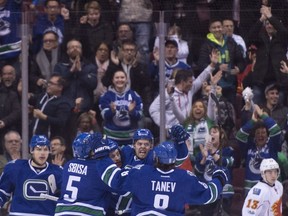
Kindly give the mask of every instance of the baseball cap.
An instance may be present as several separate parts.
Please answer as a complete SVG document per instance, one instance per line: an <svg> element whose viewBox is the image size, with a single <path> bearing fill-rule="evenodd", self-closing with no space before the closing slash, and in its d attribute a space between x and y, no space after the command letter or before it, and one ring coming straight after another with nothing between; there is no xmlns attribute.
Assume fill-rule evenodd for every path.
<svg viewBox="0 0 288 216"><path fill-rule="evenodd" d="M267 92L274 89L277 89L279 92L279 85L276 83L275 83L268 85L265 89L265 94L269 93Z"/></svg>
<svg viewBox="0 0 288 216"><path fill-rule="evenodd" d="M178 48L178 43L174 40L170 40L172 39L168 40L170 39L166 40L165 44L165 48L167 45L171 45L169 44L176 46L174 47Z"/></svg>

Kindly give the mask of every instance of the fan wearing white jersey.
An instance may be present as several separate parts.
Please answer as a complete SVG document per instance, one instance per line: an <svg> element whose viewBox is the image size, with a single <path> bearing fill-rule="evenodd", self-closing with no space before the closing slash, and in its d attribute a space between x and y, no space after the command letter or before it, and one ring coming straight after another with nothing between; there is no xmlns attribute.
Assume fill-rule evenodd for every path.
<svg viewBox="0 0 288 216"><path fill-rule="evenodd" d="M242 210L242 216L251 216L249 215L258 216L282 216L282 203L283 187L281 183L276 179L280 176L280 171L279 164L272 158L267 159L263 159L261 163L260 168L262 178L255 186L251 188L245 200Z"/></svg>

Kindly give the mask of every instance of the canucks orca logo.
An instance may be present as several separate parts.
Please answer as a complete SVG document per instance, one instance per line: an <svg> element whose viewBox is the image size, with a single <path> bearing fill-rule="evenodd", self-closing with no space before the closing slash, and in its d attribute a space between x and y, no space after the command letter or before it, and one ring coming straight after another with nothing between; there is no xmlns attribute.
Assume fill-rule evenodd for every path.
<svg viewBox="0 0 288 216"><path fill-rule="evenodd" d="M124 106L121 106L118 111L118 108L116 111L115 117L114 115L113 120L115 124L116 125L122 127L126 127L130 125L131 124L128 110L126 109L129 109Z"/></svg>
<svg viewBox="0 0 288 216"><path fill-rule="evenodd" d="M118 114L118 118L122 121L127 119L128 113L128 109L127 111L123 105L120 109L120 110Z"/></svg>
<svg viewBox="0 0 288 216"><path fill-rule="evenodd" d="M204 176L205 180L210 181L212 180L212 176L214 169L215 171L216 166L215 162L213 160L209 160L208 164L205 166Z"/></svg>
<svg viewBox="0 0 288 216"><path fill-rule="evenodd" d="M0 19L0 36L4 36L7 35L11 32L10 27L10 23L2 19Z"/></svg>
<svg viewBox="0 0 288 216"><path fill-rule="evenodd" d="M40 196L42 192L44 194L49 194L49 189L48 182L44 180L40 179L29 179L23 183L23 196L28 200L46 200L46 198L43 198Z"/></svg>
<svg viewBox="0 0 288 216"><path fill-rule="evenodd" d="M260 174L260 165L263 159L257 152L255 156L255 157L250 159L249 164L249 169L250 169L252 173L256 174Z"/></svg>

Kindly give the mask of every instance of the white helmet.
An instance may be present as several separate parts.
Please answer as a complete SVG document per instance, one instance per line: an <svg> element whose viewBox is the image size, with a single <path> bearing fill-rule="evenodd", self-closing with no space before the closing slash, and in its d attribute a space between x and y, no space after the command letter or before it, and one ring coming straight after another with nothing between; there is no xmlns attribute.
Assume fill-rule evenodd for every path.
<svg viewBox="0 0 288 216"><path fill-rule="evenodd" d="M279 164L272 158L266 158L268 159L263 159L260 165L260 171L263 179L265 180L263 176L265 172L265 171L275 169L277 169L278 173L278 177L280 175L280 171Z"/></svg>
<svg viewBox="0 0 288 216"><path fill-rule="evenodd" d="M261 163L260 168L261 173L267 171L265 170L278 169L279 171L279 164L272 158L266 158L268 159L263 159Z"/></svg>

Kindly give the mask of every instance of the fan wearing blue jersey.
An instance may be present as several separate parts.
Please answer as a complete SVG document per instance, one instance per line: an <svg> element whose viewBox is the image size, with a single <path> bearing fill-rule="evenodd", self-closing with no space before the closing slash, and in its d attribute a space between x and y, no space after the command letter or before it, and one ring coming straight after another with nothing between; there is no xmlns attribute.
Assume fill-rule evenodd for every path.
<svg viewBox="0 0 288 216"><path fill-rule="evenodd" d="M109 157L109 146L105 139L102 139L102 134L98 133L91 134L89 133L82 133L77 136L72 145L74 159L71 160L66 163L63 169L63 174L61 194L56 207L55 216L69 216L73 215L82 216L91 216L95 215L100 216L105 215L111 198L111 193L113 190L104 183L101 178L103 167L106 168L106 164L110 165L113 163Z"/></svg>
<svg viewBox="0 0 288 216"><path fill-rule="evenodd" d="M226 133L224 129L218 126L212 126L209 131L209 137L204 145L200 143L199 147L201 151L196 156L194 170L195 168L195 173L200 180L204 182L208 182L211 180L214 169L218 166L223 166L227 171L229 180L223 189L222 198L211 204L205 205L200 207L201 216L210 216L217 212L222 211L229 215L234 191L232 184L232 171L234 160L234 149L229 145L228 140Z"/></svg>
<svg viewBox="0 0 288 216"><path fill-rule="evenodd" d="M54 211L56 206L56 202L48 199L47 196L57 196L61 186L62 174L62 170L59 166L47 163L47 161L50 151L50 141L44 135L34 135L29 144L31 156L31 160L15 160L8 163L5 167L0 179L0 205L1 207L12 197L10 212L10 216L32 216L49 216L54 215Z"/></svg>
<svg viewBox="0 0 288 216"><path fill-rule="evenodd" d="M152 165L154 164L153 157L153 153L154 139L153 135L150 130L146 129L139 129L134 132L133 138L133 145L124 146L121 150L122 162L122 167L129 166L131 167L142 164ZM185 143L188 139L189 135L184 128L180 125L175 125L169 130L169 134L172 140L174 140L178 144L174 147L177 149L177 157L176 164L177 166L181 165L188 155L188 151L187 146Z"/></svg>
<svg viewBox="0 0 288 216"><path fill-rule="evenodd" d="M175 216L184 215L185 210L184 208L185 204L194 204L198 205L211 203L216 201L222 191L223 187L227 181L227 175L222 169L216 168L213 173L211 182L206 183L200 182L196 176L192 172L175 168L177 152L173 142L163 142L153 149L155 166L145 165L141 165L134 167L130 170L119 170L116 165L107 167L101 178L109 185L116 188L120 188L131 192L133 197L131 215L136 216L153 215L162 216Z"/></svg>

